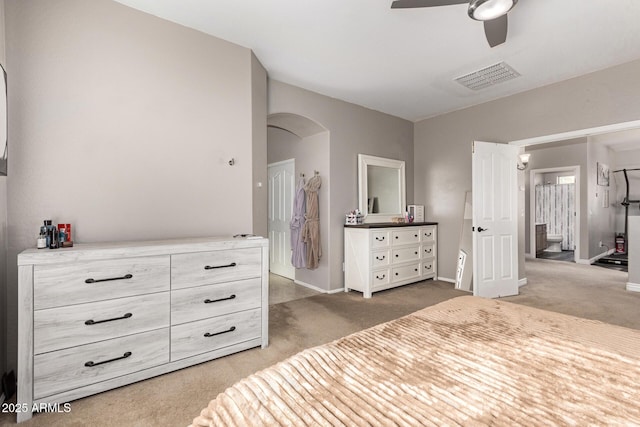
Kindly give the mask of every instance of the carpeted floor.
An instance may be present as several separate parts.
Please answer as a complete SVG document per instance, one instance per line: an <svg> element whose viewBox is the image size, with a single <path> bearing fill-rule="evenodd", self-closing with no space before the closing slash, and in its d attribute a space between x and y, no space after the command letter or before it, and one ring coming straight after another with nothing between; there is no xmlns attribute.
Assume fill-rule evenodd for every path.
<svg viewBox="0 0 640 427"><path fill-rule="evenodd" d="M240 379L258 370L271 365L305 348L325 343L367 327L393 319L448 299L469 293L455 290L450 282L426 281L374 294L373 298L366 300L357 292L316 295L270 306L270 346L265 349L253 349L76 401L71 403L71 412L67 414L39 414L21 426L186 426L213 397ZM521 295L504 299L517 303L640 329L640 317L636 315L640 300L640 294L625 291L627 273L591 266L544 260L531 260L526 263L528 285L521 288ZM15 425L14 415L0 414L0 426Z"/></svg>

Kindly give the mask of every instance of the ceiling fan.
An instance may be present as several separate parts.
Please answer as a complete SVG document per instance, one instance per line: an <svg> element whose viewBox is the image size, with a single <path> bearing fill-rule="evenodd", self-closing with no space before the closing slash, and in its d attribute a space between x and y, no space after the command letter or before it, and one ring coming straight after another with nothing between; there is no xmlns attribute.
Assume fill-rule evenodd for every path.
<svg viewBox="0 0 640 427"><path fill-rule="evenodd" d="M393 9L431 7L462 4L469 3L468 14L472 19L484 22L484 29L486 37L490 47L494 47L505 42L508 28L507 14L517 2L517 0L395 0L390 7Z"/></svg>

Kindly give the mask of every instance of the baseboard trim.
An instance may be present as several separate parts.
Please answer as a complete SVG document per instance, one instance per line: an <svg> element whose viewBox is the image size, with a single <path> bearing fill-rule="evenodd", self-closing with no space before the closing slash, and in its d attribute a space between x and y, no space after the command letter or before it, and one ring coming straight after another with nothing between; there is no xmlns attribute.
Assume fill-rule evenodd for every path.
<svg viewBox="0 0 640 427"><path fill-rule="evenodd" d="M523 279L519 279L518 283L518 287L520 287L526 285L528 282L527 278L521 278Z"/></svg>
<svg viewBox="0 0 640 427"><path fill-rule="evenodd" d="M626 286L626 290L629 291L636 292L640 292L640 284L635 283L627 282Z"/></svg>
<svg viewBox="0 0 640 427"><path fill-rule="evenodd" d="M294 283L305 287L318 292L330 294L334 293L343 292L344 292L344 288L335 289L333 290L329 290L323 289L305 282L298 280L293 280Z"/></svg>
<svg viewBox="0 0 640 427"><path fill-rule="evenodd" d="M438 281L442 281L451 283L455 284L457 282L453 279L447 278L446 277L442 277L438 276L437 279Z"/></svg>
<svg viewBox="0 0 640 427"><path fill-rule="evenodd" d="M597 255L594 257L590 259L580 259L576 261L576 263L583 264L592 264L599 260L599 259L612 254L615 252L615 249L611 249L609 250Z"/></svg>

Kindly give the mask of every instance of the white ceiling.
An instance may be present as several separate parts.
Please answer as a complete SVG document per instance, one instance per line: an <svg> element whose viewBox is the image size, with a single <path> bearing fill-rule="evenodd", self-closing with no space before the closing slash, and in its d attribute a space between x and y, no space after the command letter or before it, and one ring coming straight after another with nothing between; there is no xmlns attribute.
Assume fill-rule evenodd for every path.
<svg viewBox="0 0 640 427"><path fill-rule="evenodd" d="M115 0L132 7L252 49L271 78L413 121L474 105L640 58L640 0L521 0L509 14L509 32L506 43L491 49L485 41L482 24L467 17L466 5L460 5L415 9L390 9L390 0ZM522 77L478 91L469 90L453 80L458 77L502 61L513 67Z"/></svg>

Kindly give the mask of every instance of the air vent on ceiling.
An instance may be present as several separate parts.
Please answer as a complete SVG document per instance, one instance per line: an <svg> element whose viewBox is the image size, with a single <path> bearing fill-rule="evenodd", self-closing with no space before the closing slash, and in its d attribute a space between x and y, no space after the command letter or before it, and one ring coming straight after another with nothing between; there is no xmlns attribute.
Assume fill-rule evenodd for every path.
<svg viewBox="0 0 640 427"><path fill-rule="evenodd" d="M503 61L457 78L454 80L471 90L478 90L497 84L508 81L521 75Z"/></svg>

